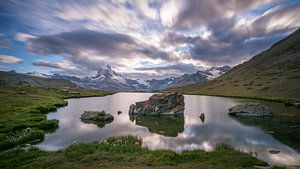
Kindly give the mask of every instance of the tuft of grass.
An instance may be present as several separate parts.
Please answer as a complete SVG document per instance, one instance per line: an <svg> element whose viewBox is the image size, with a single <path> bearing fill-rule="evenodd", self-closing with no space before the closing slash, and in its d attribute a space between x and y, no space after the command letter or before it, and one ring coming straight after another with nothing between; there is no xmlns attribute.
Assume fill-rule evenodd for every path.
<svg viewBox="0 0 300 169"><path fill-rule="evenodd" d="M28 128L15 132L10 133L5 136L5 138L0 141L0 151L6 150L17 146L21 146L26 143L34 143L42 141L44 138L44 133L43 131L29 128Z"/></svg>
<svg viewBox="0 0 300 169"><path fill-rule="evenodd" d="M105 116L106 114L106 112L104 111L100 111L102 112L97 112L97 116Z"/></svg>

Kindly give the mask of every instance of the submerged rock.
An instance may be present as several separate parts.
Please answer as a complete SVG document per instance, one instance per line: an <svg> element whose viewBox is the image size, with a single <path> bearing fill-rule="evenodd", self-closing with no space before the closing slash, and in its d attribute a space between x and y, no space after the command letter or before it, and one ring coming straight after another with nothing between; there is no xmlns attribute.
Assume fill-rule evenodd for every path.
<svg viewBox="0 0 300 169"><path fill-rule="evenodd" d="M149 99L145 101L137 102L129 107L129 114L146 115L183 115L184 109L184 98L183 94L173 93L165 93L161 94L156 94L152 95Z"/></svg>
<svg viewBox="0 0 300 169"><path fill-rule="evenodd" d="M272 115L272 114L268 107L265 106L258 103L246 103L242 104L236 105L230 108L229 109L229 115L246 117L271 117Z"/></svg>
<svg viewBox="0 0 300 169"><path fill-rule="evenodd" d="M295 103L293 104L296 108L300 108L300 103Z"/></svg>
<svg viewBox="0 0 300 169"><path fill-rule="evenodd" d="M269 151L270 154L277 154L281 152L279 150L271 149Z"/></svg>
<svg viewBox="0 0 300 169"><path fill-rule="evenodd" d="M103 111L99 112L100 111L85 111L81 116L80 118L83 122L88 123L92 123L96 124L100 127L106 126L104 125L110 123L114 120L114 118L111 114L107 114Z"/></svg>

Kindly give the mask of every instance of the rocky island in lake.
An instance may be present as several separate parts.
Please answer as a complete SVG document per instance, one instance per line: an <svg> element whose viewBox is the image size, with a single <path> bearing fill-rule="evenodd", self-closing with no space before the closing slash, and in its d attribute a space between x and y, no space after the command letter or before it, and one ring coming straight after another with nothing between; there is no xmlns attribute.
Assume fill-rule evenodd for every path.
<svg viewBox="0 0 300 169"><path fill-rule="evenodd" d="M98 112L100 111L85 111L81 116L80 118L83 122L88 123L96 124L99 127L103 127L107 124L111 123L114 119L114 117L110 114L108 114L104 111Z"/></svg>
<svg viewBox="0 0 300 169"><path fill-rule="evenodd" d="M184 98L183 94L180 94L176 92L174 93L168 93L156 94L152 95L149 99L145 101L137 102L136 103L131 105L129 109L129 114L140 115L153 115L157 116L164 115L172 116L183 115L184 109Z"/></svg>
<svg viewBox="0 0 300 169"><path fill-rule="evenodd" d="M231 115L239 117L271 117L272 115L272 114L268 107L265 106L258 103L246 103L242 104L239 104L234 106L230 108L229 109L229 115Z"/></svg>

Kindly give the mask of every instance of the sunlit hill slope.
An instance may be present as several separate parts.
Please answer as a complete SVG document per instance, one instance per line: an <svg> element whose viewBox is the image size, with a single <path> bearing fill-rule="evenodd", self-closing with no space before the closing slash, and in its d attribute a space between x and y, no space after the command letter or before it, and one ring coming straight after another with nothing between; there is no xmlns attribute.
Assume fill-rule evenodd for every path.
<svg viewBox="0 0 300 169"><path fill-rule="evenodd" d="M258 98L276 100L300 100L300 28L286 38L276 43L269 49L260 53L248 61L237 66L225 74L214 80L205 83L187 86L179 88L173 88L168 90L183 92L189 94L221 95L222 96L234 96Z"/></svg>

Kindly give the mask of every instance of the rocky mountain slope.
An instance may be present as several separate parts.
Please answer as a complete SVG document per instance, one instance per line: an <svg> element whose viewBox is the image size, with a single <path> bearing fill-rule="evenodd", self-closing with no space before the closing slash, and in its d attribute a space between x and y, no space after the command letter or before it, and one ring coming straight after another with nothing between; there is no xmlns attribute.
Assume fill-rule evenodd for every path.
<svg viewBox="0 0 300 169"><path fill-rule="evenodd" d="M118 91L127 91L140 90L144 90L147 88L144 85L139 83L135 80L127 79L120 74L116 72L112 69L110 65L108 65L106 69L102 68L100 68L96 75L96 76L80 78L75 76L69 76L65 75L57 74L50 75L50 78L67 80L77 84L78 85L87 88L103 90Z"/></svg>
<svg viewBox="0 0 300 169"><path fill-rule="evenodd" d="M277 100L285 100L287 99L300 100L300 29L299 29L284 39L276 43L269 49L258 54L248 61L241 64L235 67L225 74L211 81L205 82L205 83L170 89L174 91L179 91L191 94L199 94L216 95L231 96L252 97L265 98Z"/></svg>

